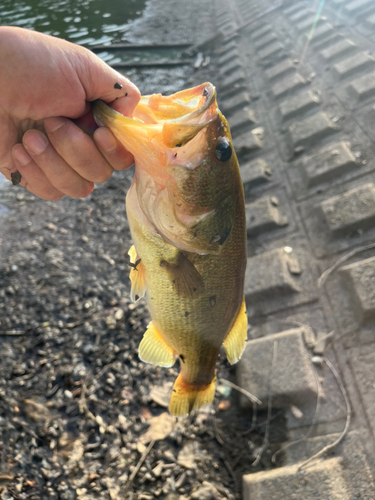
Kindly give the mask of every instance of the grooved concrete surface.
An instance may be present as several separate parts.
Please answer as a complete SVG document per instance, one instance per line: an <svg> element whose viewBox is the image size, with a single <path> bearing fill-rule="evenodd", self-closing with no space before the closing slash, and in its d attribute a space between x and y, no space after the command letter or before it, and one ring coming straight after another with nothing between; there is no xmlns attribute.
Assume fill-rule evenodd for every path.
<svg viewBox="0 0 375 500"><path fill-rule="evenodd" d="M237 371L239 385L260 398L264 408L272 401L273 407L284 412L288 430L285 442L279 444L283 458L276 468L246 475L243 479L243 500L304 499L375 499L373 478L375 461L375 385L374 372L375 350L375 66L375 1L327 0L321 11L316 11L319 2L289 0L216 0L217 28L223 36L214 49L221 76L213 77L218 89L219 103L231 125L245 190L249 256L245 288L250 327L248 344ZM352 412L349 433L333 454L327 453L299 471L299 464L339 437L348 418L343 389L346 393ZM322 285L318 288L317 277L339 261L338 265ZM240 402L245 411L251 411L252 404L242 395ZM308 432L307 438L292 444ZM338 380L344 385L340 391Z"/></svg>

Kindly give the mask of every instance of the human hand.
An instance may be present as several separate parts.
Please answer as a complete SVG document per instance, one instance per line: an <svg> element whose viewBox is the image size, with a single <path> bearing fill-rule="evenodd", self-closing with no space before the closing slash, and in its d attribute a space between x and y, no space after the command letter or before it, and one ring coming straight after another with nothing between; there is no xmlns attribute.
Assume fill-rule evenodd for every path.
<svg viewBox="0 0 375 500"><path fill-rule="evenodd" d="M94 130L96 126L90 111L90 102L100 98L125 115L130 116L140 97L139 91L130 81L107 65L87 49L63 40L25 29L0 26L0 172L10 179L12 173L19 172L22 176L20 184L42 199L56 200L65 195L73 197L85 197L94 189L94 182L101 183L108 179L114 170L128 169L133 163L133 158L106 127L97 128L92 137L81 130Z"/></svg>

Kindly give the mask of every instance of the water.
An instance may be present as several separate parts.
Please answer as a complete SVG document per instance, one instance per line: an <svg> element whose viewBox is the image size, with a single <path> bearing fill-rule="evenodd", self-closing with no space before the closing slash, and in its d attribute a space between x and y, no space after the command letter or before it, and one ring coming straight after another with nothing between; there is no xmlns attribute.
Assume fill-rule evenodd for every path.
<svg viewBox="0 0 375 500"><path fill-rule="evenodd" d="M128 41L126 35L132 21L141 15L146 5L146 0L61 0L57 1L45 0L2 0L0 7L0 25L16 26L30 29L65 39L78 44L90 46L98 44L110 44Z"/></svg>
<svg viewBox="0 0 375 500"><path fill-rule="evenodd" d="M3 0L0 5L0 25L15 26L26 28L65 39L74 43L89 47L97 44L110 45L114 43L128 42L127 34L133 20L140 17L146 5L146 0L61 0L57 1L45 0ZM113 54L103 55L106 62L116 61L117 57ZM0 189L5 187L6 183L5 179L0 173Z"/></svg>

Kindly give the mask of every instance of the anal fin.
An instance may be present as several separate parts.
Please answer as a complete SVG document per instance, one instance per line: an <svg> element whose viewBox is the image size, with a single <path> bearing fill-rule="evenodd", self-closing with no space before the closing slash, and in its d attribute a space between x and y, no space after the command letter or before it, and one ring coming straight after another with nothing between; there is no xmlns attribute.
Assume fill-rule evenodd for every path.
<svg viewBox="0 0 375 500"><path fill-rule="evenodd" d="M131 281L131 301L135 302L144 296L146 291L145 274L144 266L138 256L134 244L128 252L130 259L131 270L129 274L129 277Z"/></svg>
<svg viewBox="0 0 375 500"><path fill-rule="evenodd" d="M241 357L244 350L247 337L247 330L248 322L246 310L246 305L244 298L234 324L224 341L223 344L226 354L228 361L232 364L236 363Z"/></svg>
<svg viewBox="0 0 375 500"><path fill-rule="evenodd" d="M171 415L180 417L188 414L192 411L197 409L207 404L211 404L213 400L215 392L215 382L216 380L215 376L210 384L202 386L198 386L184 383L180 373L174 384L170 399L169 408Z"/></svg>
<svg viewBox="0 0 375 500"><path fill-rule="evenodd" d="M152 364L165 367L170 367L174 365L176 356L174 350L168 346L153 323L154 322L150 322L139 346L139 358L143 361Z"/></svg>

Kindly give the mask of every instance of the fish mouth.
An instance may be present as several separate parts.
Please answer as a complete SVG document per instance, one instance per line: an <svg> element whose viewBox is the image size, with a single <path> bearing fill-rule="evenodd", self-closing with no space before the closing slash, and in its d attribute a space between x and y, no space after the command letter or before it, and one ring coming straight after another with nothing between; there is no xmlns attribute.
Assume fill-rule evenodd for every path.
<svg viewBox="0 0 375 500"><path fill-rule="evenodd" d="M141 97L140 101L136 107L131 118L121 114L102 101L98 100L91 103L94 119L98 125L108 127L127 150L131 152L136 160L149 158L153 160L160 159L160 155L166 155L169 150L181 147L196 137L198 133L202 130L217 117L218 111L216 100L216 88L210 83L205 83L196 87L178 92L170 96L164 96L157 94Z"/></svg>

